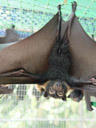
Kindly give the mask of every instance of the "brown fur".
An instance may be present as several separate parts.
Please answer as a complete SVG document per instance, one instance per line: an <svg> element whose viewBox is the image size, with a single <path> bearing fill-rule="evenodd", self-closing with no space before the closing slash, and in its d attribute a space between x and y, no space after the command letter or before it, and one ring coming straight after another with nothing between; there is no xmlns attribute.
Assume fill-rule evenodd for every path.
<svg viewBox="0 0 96 128"><path fill-rule="evenodd" d="M37 91L42 92L42 88L45 92L46 90L46 88L49 82L48 80L47 82L46 82L43 84L36 84L35 87L37 90Z"/></svg>

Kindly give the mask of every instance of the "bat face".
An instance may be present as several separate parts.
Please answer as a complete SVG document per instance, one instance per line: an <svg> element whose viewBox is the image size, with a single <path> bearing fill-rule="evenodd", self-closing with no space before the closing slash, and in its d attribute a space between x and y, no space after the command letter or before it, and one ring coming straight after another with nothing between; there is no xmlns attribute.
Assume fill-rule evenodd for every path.
<svg viewBox="0 0 96 128"><path fill-rule="evenodd" d="M59 81L53 81L55 82L50 81L47 86L46 90L48 95L54 98L58 98L61 99L66 100L66 96L67 88L64 83L63 81L63 83Z"/></svg>
<svg viewBox="0 0 96 128"><path fill-rule="evenodd" d="M57 82L52 85L54 86L49 87L49 94L52 95L53 94L57 94L57 96L62 97L64 95L64 91L62 86L61 83L62 82Z"/></svg>

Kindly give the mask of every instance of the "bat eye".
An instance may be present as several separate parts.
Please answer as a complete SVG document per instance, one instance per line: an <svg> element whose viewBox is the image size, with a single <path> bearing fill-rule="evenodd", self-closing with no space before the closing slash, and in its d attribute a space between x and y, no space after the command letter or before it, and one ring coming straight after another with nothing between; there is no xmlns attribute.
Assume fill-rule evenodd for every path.
<svg viewBox="0 0 96 128"><path fill-rule="evenodd" d="M64 95L64 92L63 91L59 91L58 93L57 91L57 95L60 97Z"/></svg>
<svg viewBox="0 0 96 128"><path fill-rule="evenodd" d="M55 94L55 90L51 87L49 89L49 94Z"/></svg>

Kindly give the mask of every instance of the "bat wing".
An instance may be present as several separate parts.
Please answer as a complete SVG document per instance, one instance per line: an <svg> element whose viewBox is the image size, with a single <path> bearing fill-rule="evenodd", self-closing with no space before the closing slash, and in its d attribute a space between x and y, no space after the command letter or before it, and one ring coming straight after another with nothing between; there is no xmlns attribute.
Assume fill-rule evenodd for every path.
<svg viewBox="0 0 96 128"><path fill-rule="evenodd" d="M96 84L95 86L92 82L91 85L89 82L89 85L86 81L85 83L80 83L76 85L73 86L73 89L76 89L90 92L96 92Z"/></svg>
<svg viewBox="0 0 96 128"><path fill-rule="evenodd" d="M34 34L27 38L21 41L6 48L1 51L0 52L0 84L14 84L19 83L19 84L29 83L33 83L36 81L31 77L27 76L26 73L21 74L21 69L25 69L27 72L36 73L40 73L46 71L48 67L48 58L50 54L52 48L55 42L55 40L58 34L58 24L59 14L57 13L44 27ZM62 36L63 36L64 28L64 22L62 23L63 25L61 35ZM10 73L11 71L11 75ZM18 72L15 72L16 71Z"/></svg>
<svg viewBox="0 0 96 128"><path fill-rule="evenodd" d="M96 75L96 42L88 36L84 30L83 29L78 20L76 16L75 15L71 21L70 23L69 21L69 34L68 38L70 42L70 48L72 56L72 75L78 78L87 79L91 78Z"/></svg>
<svg viewBox="0 0 96 128"><path fill-rule="evenodd" d="M7 72L15 70L22 68L29 72L36 73L46 70L46 68L48 65L47 60L50 53L51 49L53 46L55 40L58 27L58 12L44 27L34 34L27 38L21 41L6 48L1 51L0 52L0 73Z"/></svg>
<svg viewBox="0 0 96 128"><path fill-rule="evenodd" d="M84 30L83 29L76 16L74 15L72 19L71 20L70 22L69 20L69 25L68 38L70 42L70 48L72 56L72 65L71 72L72 76L86 80L87 80L93 77L96 77L96 42L88 36ZM77 89L80 88L78 89L84 90L85 94L85 98L87 106L87 109L91 111L92 109L90 97L92 96L96 97L96 86L92 85L85 84L81 84L81 87L78 87L77 85Z"/></svg>
<svg viewBox="0 0 96 128"><path fill-rule="evenodd" d="M38 79L36 78L32 78L32 77L29 72L28 72L23 69L19 69L19 70L7 72L8 73L1 73L0 76L0 84L14 84L12 83L19 84L26 84L37 83L38 81Z"/></svg>

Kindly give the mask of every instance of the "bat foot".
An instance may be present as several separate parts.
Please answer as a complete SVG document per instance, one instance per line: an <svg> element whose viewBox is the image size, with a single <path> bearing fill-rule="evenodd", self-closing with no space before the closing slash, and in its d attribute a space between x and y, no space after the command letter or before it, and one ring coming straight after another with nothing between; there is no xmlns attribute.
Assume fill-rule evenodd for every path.
<svg viewBox="0 0 96 128"><path fill-rule="evenodd" d="M96 85L96 79L95 78L91 78L91 80L93 83L93 85Z"/></svg>
<svg viewBox="0 0 96 128"><path fill-rule="evenodd" d="M77 5L76 1L72 2L72 11L75 13Z"/></svg>

